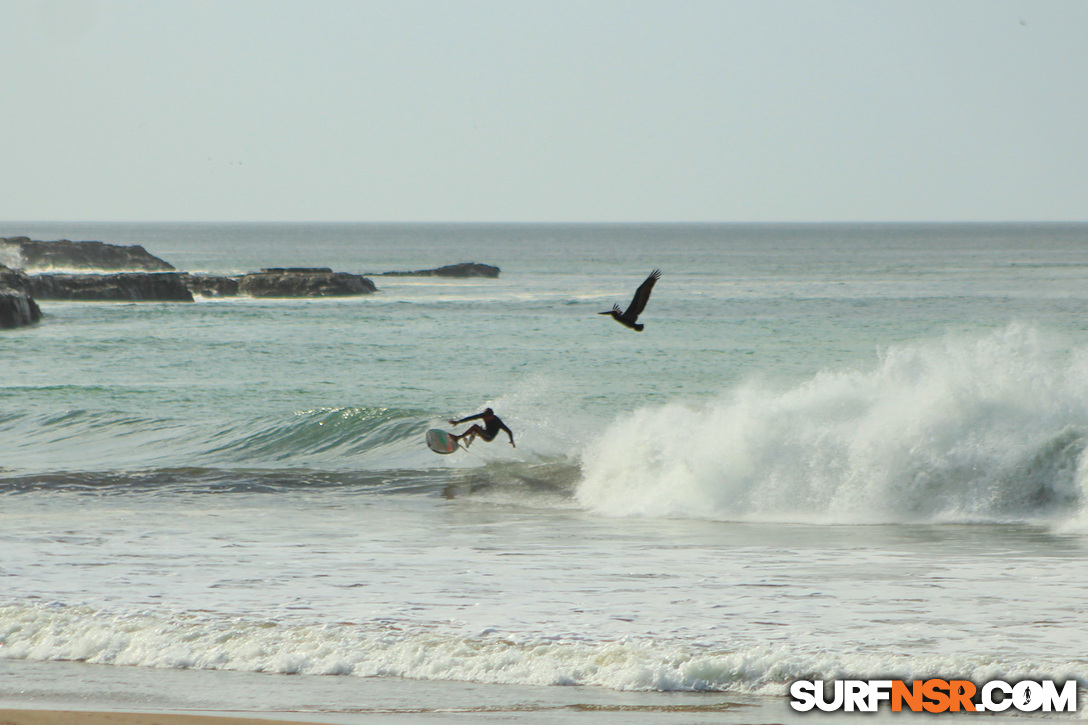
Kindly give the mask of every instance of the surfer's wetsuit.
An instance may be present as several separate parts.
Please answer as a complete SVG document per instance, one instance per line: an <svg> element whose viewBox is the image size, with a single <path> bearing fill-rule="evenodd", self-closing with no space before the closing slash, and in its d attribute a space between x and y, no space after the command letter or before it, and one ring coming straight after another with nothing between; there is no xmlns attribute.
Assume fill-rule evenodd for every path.
<svg viewBox="0 0 1088 725"><path fill-rule="evenodd" d="M484 429L479 434L484 440L490 442L505 426L499 418L492 414L489 418L482 413L458 420L456 423L459 424L473 420L480 419L484 419Z"/></svg>
<svg viewBox="0 0 1088 725"><path fill-rule="evenodd" d="M505 430L510 437L510 441L513 446L513 432L488 408L484 412L458 420L449 422L455 425L474 420L482 419L484 423L484 427L474 426L462 436L473 435L469 437L469 442L476 435L480 436L487 442L492 441L499 432Z"/></svg>

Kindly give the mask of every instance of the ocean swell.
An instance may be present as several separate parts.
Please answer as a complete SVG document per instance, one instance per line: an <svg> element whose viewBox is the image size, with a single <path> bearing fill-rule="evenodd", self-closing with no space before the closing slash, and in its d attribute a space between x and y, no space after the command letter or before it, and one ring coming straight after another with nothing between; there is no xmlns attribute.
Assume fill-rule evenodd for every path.
<svg viewBox="0 0 1088 725"><path fill-rule="evenodd" d="M1016 324L979 339L950 335L940 340L894 347L883 352L873 369L824 372L790 390L752 381L703 404L677 403L642 409L616 420L583 453L584 478L576 494L580 503L599 513L617 516L668 516L718 519L846 523L908 522L1053 521L1077 517L1085 497L1085 447L1088 442L1088 349L1070 349L1032 327Z"/></svg>

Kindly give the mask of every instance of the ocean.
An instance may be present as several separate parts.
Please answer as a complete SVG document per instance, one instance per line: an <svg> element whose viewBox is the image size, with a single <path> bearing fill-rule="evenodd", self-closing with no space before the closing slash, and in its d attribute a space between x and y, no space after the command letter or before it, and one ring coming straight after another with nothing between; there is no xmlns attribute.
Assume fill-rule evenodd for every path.
<svg viewBox="0 0 1088 725"><path fill-rule="evenodd" d="M501 267L499 279L374 276L375 295L332 299L199 299L194 303L42 302L43 322L0 336L0 706L266 713L341 723L403 720L554 722L807 722L786 703L793 680L851 678L1074 679L1088 687L1088 452L1088 224L541 225L2 223L0 235L139 244L183 270L222 274L307 265L368 274L473 261ZM515 433L446 457L428 451L423 434L490 406ZM596 314L630 298L655 267L663 271L636 333Z"/></svg>

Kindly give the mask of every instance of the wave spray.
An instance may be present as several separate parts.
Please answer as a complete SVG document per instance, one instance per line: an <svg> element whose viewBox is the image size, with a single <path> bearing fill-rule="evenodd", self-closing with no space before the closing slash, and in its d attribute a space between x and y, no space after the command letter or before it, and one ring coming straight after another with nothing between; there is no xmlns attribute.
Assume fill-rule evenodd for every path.
<svg viewBox="0 0 1088 725"><path fill-rule="evenodd" d="M587 448L583 458L584 480L576 494L583 505L605 515L697 517L726 520L759 520L841 523L1016 521L1065 518L1077 514L1084 496L1086 434L1088 430L1088 350L1070 348L1030 326L1015 324L978 339L951 335L940 340L893 347L883 352L873 369L823 372L793 389L777 390L757 381L743 385L703 404L673 403L657 408L643 408L617 420Z"/></svg>

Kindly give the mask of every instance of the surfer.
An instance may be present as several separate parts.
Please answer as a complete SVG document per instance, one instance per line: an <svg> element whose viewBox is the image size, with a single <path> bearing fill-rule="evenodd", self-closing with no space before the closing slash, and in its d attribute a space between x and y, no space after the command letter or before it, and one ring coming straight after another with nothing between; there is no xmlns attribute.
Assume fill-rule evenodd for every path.
<svg viewBox="0 0 1088 725"><path fill-rule="evenodd" d="M475 424L461 435L451 435L457 442L467 438L464 443L466 449L478 435L487 442L491 442L500 431L505 431L509 436L511 446L516 448L513 433L490 408L486 408L483 412L457 420L449 420L450 425L456 425L481 418L485 427Z"/></svg>

